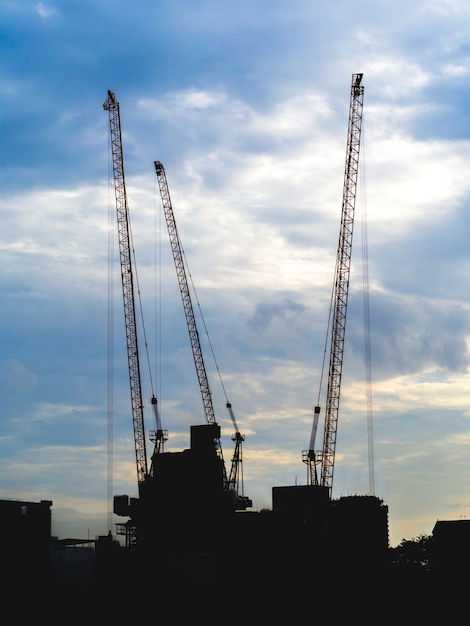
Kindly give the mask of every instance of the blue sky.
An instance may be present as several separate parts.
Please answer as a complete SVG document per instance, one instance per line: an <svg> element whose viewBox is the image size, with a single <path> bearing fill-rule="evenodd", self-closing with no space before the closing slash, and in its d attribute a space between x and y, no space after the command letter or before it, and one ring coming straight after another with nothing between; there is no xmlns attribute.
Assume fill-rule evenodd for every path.
<svg viewBox="0 0 470 626"><path fill-rule="evenodd" d="M217 366L244 439L244 488L256 508L271 507L271 487L307 482L301 453L308 445L319 384L340 221L351 74L364 73L364 120L333 492L335 496L369 493L369 462L364 354L362 232L367 223L375 494L389 506L390 545L430 532L438 519L459 519L470 514L470 429L468 405L470 313L469 274L470 130L470 8L464 0L336 2L297 0L114 2L108 0L40 2L0 2L1 155L0 308L0 436L1 498L52 499L53 531L59 538L95 536L109 531L109 493L136 495L137 487L119 268L114 269L113 307L109 307L109 233L117 238L110 167L109 118L102 106L110 88L120 102L127 187L143 310L163 426L170 432L166 450L188 448L190 426L205 420L153 165L159 159L165 166L178 228L216 361L199 327L226 461L231 460L232 430ZM109 335L114 335L110 394ZM145 409L146 427L153 428L150 403ZM144 397L150 397L148 381L143 379Z"/></svg>

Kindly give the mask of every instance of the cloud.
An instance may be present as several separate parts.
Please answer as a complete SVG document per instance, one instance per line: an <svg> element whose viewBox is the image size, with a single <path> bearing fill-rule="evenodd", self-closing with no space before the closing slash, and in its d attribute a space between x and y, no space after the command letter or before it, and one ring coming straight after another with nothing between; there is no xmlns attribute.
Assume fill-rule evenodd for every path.
<svg viewBox="0 0 470 626"><path fill-rule="evenodd" d="M38 14L44 19L48 19L56 15L57 13L56 9L53 7L42 2L38 2L40 3L36 4L35 8Z"/></svg>
<svg viewBox="0 0 470 626"><path fill-rule="evenodd" d="M26 366L21 362L11 359L7 359L0 362L1 377L9 387L18 391L29 392L36 386L37 378L34 373L29 372Z"/></svg>
<svg viewBox="0 0 470 626"><path fill-rule="evenodd" d="M295 315L305 310L305 307L288 299L284 299L282 303L274 303L262 302L257 305L254 313L248 320L248 325L257 331L263 331L271 322L273 318L278 317L288 324L288 319L291 314Z"/></svg>

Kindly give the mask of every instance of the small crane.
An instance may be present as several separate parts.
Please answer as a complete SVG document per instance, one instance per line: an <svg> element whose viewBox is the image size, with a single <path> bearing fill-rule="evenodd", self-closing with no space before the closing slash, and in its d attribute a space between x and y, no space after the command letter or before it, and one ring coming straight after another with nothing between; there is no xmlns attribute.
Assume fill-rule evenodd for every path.
<svg viewBox="0 0 470 626"><path fill-rule="evenodd" d="M315 439L320 415L320 405L315 406L309 450L302 452L302 460L307 464L309 484L320 485L328 488L330 499L332 491L340 396L349 284L357 181L361 133L364 89L362 82L363 74L352 74L347 144L341 220L336 262L332 303L333 314L332 319L329 368L324 427L323 446L321 452L314 452ZM317 465L321 465L320 478L317 472Z"/></svg>
<svg viewBox="0 0 470 626"><path fill-rule="evenodd" d="M234 490L236 497L236 508L239 510L244 510L252 506L252 500L248 497L244 495L242 457L242 444L245 438L240 432L234 415L231 403L227 401L226 405L230 415L235 431L232 440L235 445L234 453L232 459L231 470L228 479L228 488Z"/></svg>

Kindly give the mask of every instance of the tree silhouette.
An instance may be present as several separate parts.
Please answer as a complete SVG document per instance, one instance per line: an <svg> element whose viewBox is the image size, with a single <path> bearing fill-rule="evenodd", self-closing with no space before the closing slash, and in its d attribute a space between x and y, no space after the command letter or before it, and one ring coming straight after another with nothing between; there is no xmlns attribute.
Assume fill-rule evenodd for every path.
<svg viewBox="0 0 470 626"><path fill-rule="evenodd" d="M409 576L423 576L431 573L432 547L433 539L432 535L422 534L410 540L403 539L398 546L389 550L389 560L391 569L400 575Z"/></svg>

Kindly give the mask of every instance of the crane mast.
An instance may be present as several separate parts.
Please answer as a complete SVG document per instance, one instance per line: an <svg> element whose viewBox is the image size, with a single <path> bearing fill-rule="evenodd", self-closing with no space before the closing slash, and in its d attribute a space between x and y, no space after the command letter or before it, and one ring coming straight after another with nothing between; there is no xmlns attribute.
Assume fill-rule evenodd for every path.
<svg viewBox="0 0 470 626"><path fill-rule="evenodd" d="M159 185L166 222L183 304L198 381L201 393L205 417L208 424L216 424L213 402L202 351L187 278L183 254L174 215L166 174L163 164L159 161L154 161L155 169ZM223 456L220 438L215 438L214 442L217 454L223 462ZM229 487L225 464L222 463L225 489Z"/></svg>
<svg viewBox="0 0 470 626"><path fill-rule="evenodd" d="M125 180L119 104L113 92L108 89L108 96L102 107L109 112L115 198L117 216L117 220L124 312L131 400L137 474L139 488L148 476L144 421L136 319L134 293L134 283L131 252L131 242L129 216Z"/></svg>
<svg viewBox="0 0 470 626"><path fill-rule="evenodd" d="M351 87L349 117L341 221L335 270L330 352L328 381L325 412L323 446L319 455L314 452L314 440L319 417L320 407L316 406L310 448L304 455L304 460L307 464L311 484L318 484L316 464L321 464L320 484L328 488L330 497L332 492L339 408L348 297L356 194L362 120L364 88L361 84L363 74L353 74Z"/></svg>

